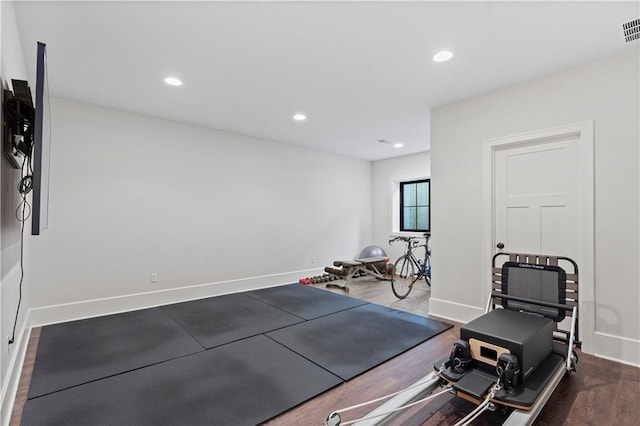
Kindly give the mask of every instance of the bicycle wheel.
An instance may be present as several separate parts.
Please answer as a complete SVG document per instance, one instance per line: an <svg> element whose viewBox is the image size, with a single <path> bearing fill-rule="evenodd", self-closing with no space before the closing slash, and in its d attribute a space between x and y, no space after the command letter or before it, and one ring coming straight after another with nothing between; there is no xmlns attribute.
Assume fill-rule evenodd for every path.
<svg viewBox="0 0 640 426"><path fill-rule="evenodd" d="M427 259L424 271L424 275L423 275L428 286L430 287L431 285L431 270L430 261L428 257L427 258Z"/></svg>
<svg viewBox="0 0 640 426"><path fill-rule="evenodd" d="M411 259L407 254L397 259L394 265L392 285L392 290L396 297L403 299L408 295L419 276L416 273L414 265Z"/></svg>

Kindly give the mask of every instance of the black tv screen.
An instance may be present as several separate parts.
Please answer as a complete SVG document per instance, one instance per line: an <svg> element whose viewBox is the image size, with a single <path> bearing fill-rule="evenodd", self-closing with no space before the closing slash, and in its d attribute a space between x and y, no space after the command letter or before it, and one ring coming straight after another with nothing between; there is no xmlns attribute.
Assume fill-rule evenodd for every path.
<svg viewBox="0 0 640 426"><path fill-rule="evenodd" d="M48 226L49 186L50 142L50 123L47 80L46 59L46 45L41 42L37 42L37 51L36 87L35 94L35 113L33 143L33 170L32 217L32 235L40 235Z"/></svg>

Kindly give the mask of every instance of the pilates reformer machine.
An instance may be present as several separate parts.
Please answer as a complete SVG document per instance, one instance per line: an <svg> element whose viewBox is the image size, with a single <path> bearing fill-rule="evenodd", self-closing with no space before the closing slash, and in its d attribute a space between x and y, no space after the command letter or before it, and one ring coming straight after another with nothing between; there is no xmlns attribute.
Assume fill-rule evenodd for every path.
<svg viewBox="0 0 640 426"><path fill-rule="evenodd" d="M343 285L335 283L328 283L325 287L335 287L340 288L348 293L350 282L355 278L363 276L372 276L380 280L390 281L393 283L392 265L388 263L389 259L382 248L375 246L369 246L363 249L359 256L352 260L339 260L333 262L333 267L325 267L325 272L341 277L344 281Z"/></svg>
<svg viewBox="0 0 640 426"><path fill-rule="evenodd" d="M330 413L324 422L325 426L351 425L366 426L393 424L393 417L403 410L448 392L478 405L466 416L454 426L468 425L486 410L494 411L500 406L508 416L502 425L517 426L532 424L565 374L574 371L578 360L574 348L581 345L578 333L578 265L568 257L509 253L497 253L492 260L492 290L487 300L486 313L460 327L460 338L454 342L449 356L437 361L432 372L407 388L394 393ZM345 422L340 418L346 411L377 403L382 404L361 418Z"/></svg>

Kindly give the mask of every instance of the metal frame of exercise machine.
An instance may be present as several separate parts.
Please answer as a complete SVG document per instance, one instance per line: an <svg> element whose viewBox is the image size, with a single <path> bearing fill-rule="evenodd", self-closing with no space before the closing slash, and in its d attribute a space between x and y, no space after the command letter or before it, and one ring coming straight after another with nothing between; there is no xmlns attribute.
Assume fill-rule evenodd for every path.
<svg viewBox="0 0 640 426"><path fill-rule="evenodd" d="M326 426L352 425L369 426L388 424L396 414L405 409L445 393L450 393L477 404L476 408L455 425L460 426L468 424L486 410L494 410L498 405L513 410L502 425L515 426L532 424L564 376L574 370L578 359L573 347L581 346L578 333L578 267L575 261L566 257L511 253L497 253L492 260L492 289L487 301L486 312L480 319L489 315L492 310L501 309L514 311L540 322L542 318L550 318L554 323L552 351L528 378L518 381L506 360L514 359L495 353L496 371L493 376L477 366L487 366L483 363L466 352L466 359L459 351L455 343L450 356L437 362L432 372L405 389L373 400L335 411L329 414L325 421ZM495 379L495 383L480 395L468 391L458 384L459 379L475 368L479 370L479 374ZM557 272L557 289L549 292L549 283L533 280L540 288L533 286L523 276L530 271L544 271ZM360 419L342 422L340 415L350 410L388 400ZM567 264L573 270L567 273L558 263ZM496 261L504 256L508 257L501 266L496 266ZM533 401L523 403L519 398L523 394ZM566 328L565 315L571 316L570 327ZM439 392L433 393L439 387L445 387Z"/></svg>

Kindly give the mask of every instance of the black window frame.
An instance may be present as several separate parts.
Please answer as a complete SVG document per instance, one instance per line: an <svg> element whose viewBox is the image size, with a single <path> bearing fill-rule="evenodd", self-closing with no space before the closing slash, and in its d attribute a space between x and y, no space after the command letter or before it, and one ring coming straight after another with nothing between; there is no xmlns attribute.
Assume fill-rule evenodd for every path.
<svg viewBox="0 0 640 426"><path fill-rule="evenodd" d="M400 213L400 222L399 226L400 232L430 232L431 230L430 221L431 217L430 206L431 190L430 179L428 178L426 179L419 179L408 181L400 182L400 203L399 207ZM405 228L404 215L405 206L404 199L404 191L405 185L418 184L421 183L428 183L427 215L427 229L415 229ZM413 206L407 206L410 207L415 207L417 210L418 205Z"/></svg>

